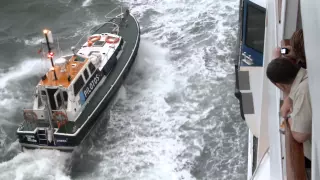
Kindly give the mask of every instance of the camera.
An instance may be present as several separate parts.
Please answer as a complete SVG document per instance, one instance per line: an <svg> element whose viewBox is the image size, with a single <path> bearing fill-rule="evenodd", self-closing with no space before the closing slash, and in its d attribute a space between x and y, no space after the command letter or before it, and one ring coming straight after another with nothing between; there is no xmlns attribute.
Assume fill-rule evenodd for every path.
<svg viewBox="0 0 320 180"><path fill-rule="evenodd" d="M285 55L289 53L289 49L285 48L281 48L281 54Z"/></svg>

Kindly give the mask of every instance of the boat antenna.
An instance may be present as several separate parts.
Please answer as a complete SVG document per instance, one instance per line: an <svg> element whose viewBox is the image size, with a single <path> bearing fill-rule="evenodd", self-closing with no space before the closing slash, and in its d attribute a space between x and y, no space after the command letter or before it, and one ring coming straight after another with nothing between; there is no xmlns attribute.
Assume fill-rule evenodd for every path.
<svg viewBox="0 0 320 180"><path fill-rule="evenodd" d="M54 53L52 52L51 51L50 42L49 42L50 40L52 44L53 42L52 35L50 30L44 29L43 32L45 36L47 46L48 50L48 58L50 58L51 63L53 70L54 74L54 78L56 78L53 80L57 80L57 78L56 73L54 68L53 57Z"/></svg>

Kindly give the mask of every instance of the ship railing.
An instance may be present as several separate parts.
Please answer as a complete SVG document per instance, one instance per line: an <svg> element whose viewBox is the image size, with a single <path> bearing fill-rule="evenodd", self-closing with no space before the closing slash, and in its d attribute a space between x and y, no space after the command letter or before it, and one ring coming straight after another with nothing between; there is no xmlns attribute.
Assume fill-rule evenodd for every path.
<svg viewBox="0 0 320 180"><path fill-rule="evenodd" d="M122 6L118 6L105 15L105 17L108 21L110 19L122 17L124 15L123 11L123 7ZM108 16L115 11L117 10L120 10L120 14L119 14L115 16Z"/></svg>
<svg viewBox="0 0 320 180"><path fill-rule="evenodd" d="M298 142L293 138L290 127L288 123L288 119L285 122L286 129L285 127L285 146L286 152L285 150L286 158L286 171L287 179L290 180L305 180L307 179L305 165L305 161L303 148L303 144Z"/></svg>
<svg viewBox="0 0 320 180"><path fill-rule="evenodd" d="M122 6L118 6L105 15L105 19L106 17L107 21L102 23L101 24L91 28L89 31L90 32L89 34L94 34L96 32L107 23L112 24L115 26L115 32L118 32L119 30L119 25L116 23L112 22L113 19L122 18L124 17L123 7ZM79 50L81 42L85 42L82 40L86 37L88 37L88 34L82 36L79 41L75 44L73 48L78 48ZM120 10L120 13L116 15L112 16L109 15L115 11L117 10Z"/></svg>
<svg viewBox="0 0 320 180"><path fill-rule="evenodd" d="M23 109L23 114L24 120L30 122L30 123L35 122L39 120L43 120L47 119L48 115L47 116L47 111L43 109L44 110L28 109Z"/></svg>
<svg viewBox="0 0 320 180"><path fill-rule="evenodd" d="M49 118L48 117L48 111L45 109L41 110L29 109L24 109L23 112L23 116L26 123L31 124L36 124L43 123L44 121L48 122ZM57 121L60 122L68 121L69 118L67 112L64 110L52 110L52 121L57 122Z"/></svg>
<svg viewBox="0 0 320 180"><path fill-rule="evenodd" d="M24 120L21 125L20 130L25 131L33 131L38 127L48 127L50 126L48 121L47 118L48 117L47 112L46 110L25 109L23 109L23 110L23 114Z"/></svg>

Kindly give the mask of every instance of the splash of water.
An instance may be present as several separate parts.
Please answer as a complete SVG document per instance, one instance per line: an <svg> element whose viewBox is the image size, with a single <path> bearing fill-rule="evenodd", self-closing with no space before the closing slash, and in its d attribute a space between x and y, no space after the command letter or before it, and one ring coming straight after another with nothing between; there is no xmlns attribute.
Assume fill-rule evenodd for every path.
<svg viewBox="0 0 320 180"><path fill-rule="evenodd" d="M82 7L87 7L91 5L93 0L86 0L82 3Z"/></svg>
<svg viewBox="0 0 320 180"><path fill-rule="evenodd" d="M0 179L14 179L18 180L29 179L34 179L38 180L43 179L53 179L66 180L70 180L69 176L65 175L66 168L65 166L68 160L71 156L71 154L65 153L59 151L47 150L27 150L21 153L16 156L11 160L7 162L0 163L0 171L2 172L0 175Z"/></svg>
<svg viewBox="0 0 320 180"><path fill-rule="evenodd" d="M50 61L45 61L37 59L26 59L19 64L11 68L7 71L2 70L4 71L1 73L0 74L0 89L2 89L8 85L10 83L16 81L20 81L20 80L29 78L29 77L45 73L49 69L50 65Z"/></svg>

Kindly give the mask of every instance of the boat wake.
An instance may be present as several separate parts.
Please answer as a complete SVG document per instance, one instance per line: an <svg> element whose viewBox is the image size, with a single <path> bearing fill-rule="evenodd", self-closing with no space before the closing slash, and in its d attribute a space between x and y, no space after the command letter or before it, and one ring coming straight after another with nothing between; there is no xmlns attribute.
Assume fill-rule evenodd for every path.
<svg viewBox="0 0 320 180"><path fill-rule="evenodd" d="M37 59L25 59L19 64L7 70L2 70L2 73L0 73L0 89L4 89L7 86L11 86L9 85L13 83L12 82L25 80L33 76L40 75L41 75L47 71L50 67L50 61L48 61Z"/></svg>
<svg viewBox="0 0 320 180"><path fill-rule="evenodd" d="M46 179L51 179L68 180L72 179L69 176L65 175L67 170L66 165L71 157L71 153L64 153L59 151L49 150L36 150L28 151L29 150L20 153L11 160L7 162L0 163L0 169L2 173L0 175L0 179L6 180L7 179L32 179L36 180Z"/></svg>
<svg viewBox="0 0 320 180"><path fill-rule="evenodd" d="M236 32L238 16L238 0L194 1L122 0L125 5L129 4L131 11L138 19L140 23L142 36L141 43L137 59L125 83L119 92L115 103L101 118L109 118L108 124L98 126L97 133L88 137L85 149L80 152L79 158L73 159L71 174L63 170L70 159L68 155L54 151L53 155L44 150L40 150L20 153L14 157L19 152L14 133L21 117L14 109L19 109L28 104L27 97L32 95L32 91L28 92L33 86L24 84L35 84L38 79L34 79L24 70L19 71L19 64L11 70L0 71L0 81L6 83L0 91L0 96L7 102L0 104L1 112L7 112L0 115L2 126L0 138L5 140L0 149L8 156L1 158L0 171L4 172L0 179L41 179L37 174L42 174L42 179L92 179L143 179L246 179L246 146L247 130L245 124L241 120L233 93L234 82L232 53L236 39ZM99 0L81 0L78 6L85 7L78 11L91 15L90 19L72 26L72 33L62 33L66 41L87 32L90 26L94 26L105 19L95 17L103 17L101 10L112 2ZM5 74L13 72L21 73L18 77L20 84L10 85L13 78ZM34 76L38 73L27 71ZM48 160L52 156L60 157ZM39 169L46 173L38 172ZM50 172L47 168L53 168Z"/></svg>

